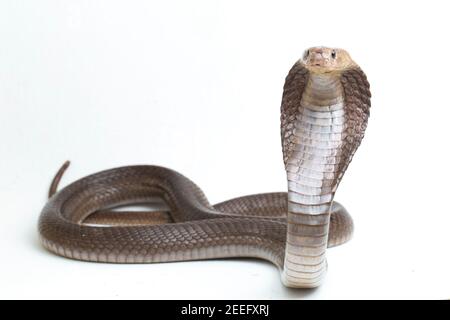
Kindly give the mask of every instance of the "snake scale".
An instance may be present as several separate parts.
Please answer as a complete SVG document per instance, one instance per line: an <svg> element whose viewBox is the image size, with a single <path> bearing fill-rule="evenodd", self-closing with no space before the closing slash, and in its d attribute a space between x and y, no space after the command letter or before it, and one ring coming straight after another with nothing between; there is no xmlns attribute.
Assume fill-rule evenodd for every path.
<svg viewBox="0 0 450 320"><path fill-rule="evenodd" d="M364 135L369 115L371 92L366 76L345 50L322 47L314 47L305 51L303 57L294 64L286 78L281 105L281 139L288 189L288 193L271 193L246 196L211 205L200 188L192 181L173 170L156 166L130 166L113 169L94 174L77 181L57 192L57 186L68 164L61 168L51 186L50 197L41 214L38 225L41 242L51 252L69 258L88 261L114 263L147 263L240 257L254 257L268 260L280 269L282 281L287 287L304 288L318 287L322 282L327 269L326 249L346 242L351 238L353 230L352 219L342 205L334 201L335 192ZM156 198L163 206L156 212L116 212L110 209L120 206L154 202Z"/></svg>

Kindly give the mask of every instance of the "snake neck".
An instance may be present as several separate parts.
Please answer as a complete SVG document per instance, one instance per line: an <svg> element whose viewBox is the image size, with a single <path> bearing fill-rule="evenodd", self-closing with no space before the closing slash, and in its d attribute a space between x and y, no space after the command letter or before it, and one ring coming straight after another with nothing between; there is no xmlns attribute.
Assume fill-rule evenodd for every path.
<svg viewBox="0 0 450 320"><path fill-rule="evenodd" d="M311 73L306 86L298 110L295 122L295 143L294 150L287 162L286 167L288 186L288 225L286 249L283 271L283 282L290 287L316 287L320 284L326 270L326 262L325 253L327 246L331 206L337 185L336 173L344 119L343 90L338 76L330 74L317 75Z"/></svg>

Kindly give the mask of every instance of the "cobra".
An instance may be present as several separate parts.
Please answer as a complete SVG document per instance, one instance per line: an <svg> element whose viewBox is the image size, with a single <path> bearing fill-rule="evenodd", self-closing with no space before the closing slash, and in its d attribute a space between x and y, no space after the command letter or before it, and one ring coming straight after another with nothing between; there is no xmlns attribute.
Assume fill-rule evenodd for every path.
<svg viewBox="0 0 450 320"><path fill-rule="evenodd" d="M270 261L280 269L282 282L288 287L303 288L317 287L322 283L327 269L326 248L346 243L353 234L353 222L345 208L334 200L336 190L364 135L369 115L371 92L365 74L345 50L315 46L307 50L301 59L294 64L286 78L281 105L281 137L284 163L287 179L288 193L269 193L246 196L211 205L200 188L193 182L176 171L156 166L130 166L113 169L91 175L75 182L57 192L57 187L68 163L59 170L52 183L49 200L42 211L38 225L41 242L49 251L64 257L80 260L111 263L150 263L238 257L254 257ZM163 205L157 212L115 212L110 208L156 201Z"/></svg>

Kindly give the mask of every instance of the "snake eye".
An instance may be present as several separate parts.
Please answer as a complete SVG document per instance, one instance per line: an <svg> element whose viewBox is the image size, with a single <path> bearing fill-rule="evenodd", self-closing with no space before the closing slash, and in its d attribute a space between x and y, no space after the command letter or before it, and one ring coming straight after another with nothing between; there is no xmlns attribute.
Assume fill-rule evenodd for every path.
<svg viewBox="0 0 450 320"><path fill-rule="evenodd" d="M336 51L333 50L331 54L331 56L334 60L336 57Z"/></svg>

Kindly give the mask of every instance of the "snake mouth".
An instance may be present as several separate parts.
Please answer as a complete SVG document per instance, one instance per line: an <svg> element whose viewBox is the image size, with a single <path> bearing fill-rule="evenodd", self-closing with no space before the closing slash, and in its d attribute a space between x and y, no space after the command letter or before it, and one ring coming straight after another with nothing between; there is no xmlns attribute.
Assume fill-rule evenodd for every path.
<svg viewBox="0 0 450 320"><path fill-rule="evenodd" d="M319 68L323 68L327 67L327 60L321 57L321 56L313 59L311 59L310 63L309 61L309 65L312 67Z"/></svg>

